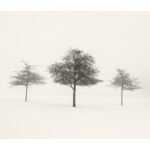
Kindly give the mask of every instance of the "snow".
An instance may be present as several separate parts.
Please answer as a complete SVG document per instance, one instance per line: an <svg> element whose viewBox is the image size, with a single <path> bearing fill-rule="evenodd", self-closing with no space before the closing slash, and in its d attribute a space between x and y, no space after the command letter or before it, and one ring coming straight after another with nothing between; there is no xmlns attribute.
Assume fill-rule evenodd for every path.
<svg viewBox="0 0 150 150"><path fill-rule="evenodd" d="M0 138L150 138L150 99L146 97L137 97L139 98L131 97L125 97L123 107L120 106L120 97L116 97L84 96L77 96L77 107L75 108L72 107L72 96L52 96L48 98L30 98L26 104L23 99L0 99Z"/></svg>

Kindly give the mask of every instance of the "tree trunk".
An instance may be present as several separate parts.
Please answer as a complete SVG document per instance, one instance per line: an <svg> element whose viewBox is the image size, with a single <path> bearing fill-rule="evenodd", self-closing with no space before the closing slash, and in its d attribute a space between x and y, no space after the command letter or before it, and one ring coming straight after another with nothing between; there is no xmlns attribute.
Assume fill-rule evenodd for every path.
<svg viewBox="0 0 150 150"><path fill-rule="evenodd" d="M122 84L121 91L121 106L123 106L123 86Z"/></svg>
<svg viewBox="0 0 150 150"><path fill-rule="evenodd" d="M26 85L26 89L25 96L25 102L27 102L28 92L28 85Z"/></svg>
<svg viewBox="0 0 150 150"><path fill-rule="evenodd" d="M74 85L73 92L73 107L76 107L76 85Z"/></svg>

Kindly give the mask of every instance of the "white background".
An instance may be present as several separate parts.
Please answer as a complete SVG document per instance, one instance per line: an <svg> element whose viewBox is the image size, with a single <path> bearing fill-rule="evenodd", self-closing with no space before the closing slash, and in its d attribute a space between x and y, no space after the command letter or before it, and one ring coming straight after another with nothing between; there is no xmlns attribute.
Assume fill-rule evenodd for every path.
<svg viewBox="0 0 150 150"><path fill-rule="evenodd" d="M72 95L72 91L68 87L59 85L54 83L47 70L48 66L56 62L60 61L70 47L74 48L78 48L92 55L96 61L95 66L101 71L97 78L104 80L104 82L92 87L77 87L77 95L98 96L119 96L120 91L108 86L113 77L115 76L117 68L125 69L133 76L138 78L143 89L132 92L125 92L129 95L139 97L140 95L144 97L149 97L150 84L149 73L150 68L149 51L150 47L149 43L150 35L150 21L149 19L150 13L146 12L140 13L142 12L98 12L56 12L58 13L49 12L0 12L0 42L1 40L0 49L0 68L4 68L1 70L0 87L0 99L8 98L12 99L13 98L24 97L24 88L18 87L10 88L11 75L15 75L13 71L19 71L22 67L21 61L24 60L28 62L32 65L37 65L37 71L42 75L46 77L46 82L49 84L38 86L32 86L29 91L30 98L35 98L35 95L48 98L52 95L62 95L60 96Z"/></svg>
<svg viewBox="0 0 150 150"><path fill-rule="evenodd" d="M3 10L150 10L150 2L145 0L130 0L126 1L122 0L113 0L115 1L109 0L102 1L98 0L97 1L91 0L82 1L80 0L77 1L71 0L64 1L60 0L56 0L52 2L48 0L47 1L41 0L42 1L36 0L31 0L25 1L21 0L15 1L10 0L6 0L4 1L0 1L0 9ZM19 149L17 150L24 149L55 149L107 149L137 149L135 150L144 149L149 149L149 140L147 141L143 140L127 141L126 140L122 141L118 140L114 141L104 141L100 140L96 141L89 140L91 141L75 141L66 140L68 141L60 141L56 140L54 141L50 140L46 141L27 141L29 140L23 141L18 140L14 141L13 140L9 141L1 141L0 146L1 144L1 149Z"/></svg>

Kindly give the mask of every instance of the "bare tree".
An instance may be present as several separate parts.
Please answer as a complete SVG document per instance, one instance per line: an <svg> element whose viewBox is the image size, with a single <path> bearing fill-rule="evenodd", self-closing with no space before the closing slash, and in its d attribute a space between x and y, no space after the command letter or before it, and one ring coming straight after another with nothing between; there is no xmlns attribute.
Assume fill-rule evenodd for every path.
<svg viewBox="0 0 150 150"><path fill-rule="evenodd" d="M16 86L25 86L26 91L25 94L25 102L27 102L28 92L28 87L31 85L44 84L45 82L44 83L44 78L37 73L33 72L33 69L35 69L35 66L32 66L27 63L23 61L24 64L24 68L20 71L16 72L15 71L16 75L13 75L11 78L15 79L11 82L11 85Z"/></svg>
<svg viewBox="0 0 150 150"><path fill-rule="evenodd" d="M69 86L73 91L73 107L76 107L76 86L89 86L97 84L98 82L102 82L103 81L96 78L98 72L99 72L94 66L95 61L94 61L93 57L89 55L78 49L71 49L71 51L70 49L65 57L64 57L62 62L60 63L55 63L48 67L49 72L52 76L54 78L54 82Z"/></svg>
<svg viewBox="0 0 150 150"><path fill-rule="evenodd" d="M138 80L137 78L131 78L129 73L128 73L125 71L121 69L117 69L118 74L114 78L111 82L111 85L114 85L116 87L120 87L121 89L121 106L123 106L123 94L124 90L127 90L132 91L142 88L138 85L138 83L139 85Z"/></svg>

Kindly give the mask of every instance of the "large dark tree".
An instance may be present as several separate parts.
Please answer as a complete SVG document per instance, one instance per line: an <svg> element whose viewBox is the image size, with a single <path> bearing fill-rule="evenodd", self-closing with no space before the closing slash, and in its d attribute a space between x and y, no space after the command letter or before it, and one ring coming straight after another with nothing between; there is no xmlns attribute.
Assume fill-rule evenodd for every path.
<svg viewBox="0 0 150 150"><path fill-rule="evenodd" d="M132 91L142 88L138 85L138 83L139 85L138 80L137 78L131 78L129 73L128 73L125 71L121 69L117 69L118 74L117 72L117 74L111 82L111 84L115 86L116 87L120 87L121 89L121 106L123 106L123 94L124 90Z"/></svg>
<svg viewBox="0 0 150 150"><path fill-rule="evenodd" d="M25 86L26 91L25 94L25 101L27 102L28 91L28 87L31 85L44 84L45 82L44 83L44 78L37 73L33 71L35 68L35 66L32 66L25 62L23 62L24 64L24 68L21 70L17 72L14 72L17 74L12 76L13 80L11 83L11 85L16 86Z"/></svg>
<svg viewBox="0 0 150 150"><path fill-rule="evenodd" d="M63 57L63 61L60 63L55 63L48 67L49 72L52 76L54 78L54 82L69 86L73 91L73 107L76 107L76 86L91 86L97 84L98 82L102 82L103 81L96 78L96 77L99 71L94 67L94 65L95 61L94 61L93 57L86 53L78 49L70 49L65 57Z"/></svg>

